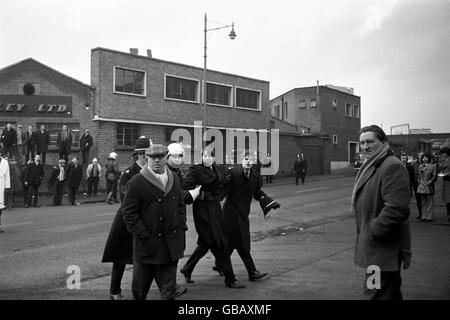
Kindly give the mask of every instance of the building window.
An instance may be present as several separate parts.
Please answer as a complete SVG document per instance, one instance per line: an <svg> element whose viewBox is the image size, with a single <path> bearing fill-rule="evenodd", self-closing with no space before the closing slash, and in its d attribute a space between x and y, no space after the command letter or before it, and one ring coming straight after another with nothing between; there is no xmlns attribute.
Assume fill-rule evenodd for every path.
<svg viewBox="0 0 450 320"><path fill-rule="evenodd" d="M311 99L310 102L310 108L316 108L317 106L317 101L315 99Z"/></svg>
<svg viewBox="0 0 450 320"><path fill-rule="evenodd" d="M260 108L260 91L257 91L246 89L236 87L236 107L239 108L244 108L248 109L259 110Z"/></svg>
<svg viewBox="0 0 450 320"><path fill-rule="evenodd" d="M181 78L173 76L165 75L165 98L172 99L194 102L199 102L198 95L199 97L199 81L193 79Z"/></svg>
<svg viewBox="0 0 450 320"><path fill-rule="evenodd" d="M278 105L274 107L274 115L276 118L280 118L280 106Z"/></svg>
<svg viewBox="0 0 450 320"><path fill-rule="evenodd" d="M37 123L36 125L35 132L40 131L41 125L44 125L50 136L50 149L53 150L57 149L57 139L58 135L62 130L62 125L66 125L68 129L72 136L72 148L79 148L80 134L80 124L76 123ZM27 128L22 128L23 131L25 131L29 128L25 127Z"/></svg>
<svg viewBox="0 0 450 320"><path fill-rule="evenodd" d="M332 135L332 143L336 145L337 143L338 145L338 135Z"/></svg>
<svg viewBox="0 0 450 320"><path fill-rule="evenodd" d="M230 86L221 85L213 83L207 83L207 103L210 104L214 104L218 105L229 106L231 107L231 92L232 87Z"/></svg>
<svg viewBox="0 0 450 320"><path fill-rule="evenodd" d="M358 118L359 118L359 106L357 105L353 105L353 117Z"/></svg>
<svg viewBox="0 0 450 320"><path fill-rule="evenodd" d="M338 99L334 98L332 100L332 107L336 108L337 106L337 100Z"/></svg>
<svg viewBox="0 0 450 320"><path fill-rule="evenodd" d="M351 103L346 102L345 107L345 116L347 117L351 117L352 115L352 107Z"/></svg>
<svg viewBox="0 0 450 320"><path fill-rule="evenodd" d="M117 143L115 143L119 146L129 146L134 147L137 140L139 136L139 126L136 124L121 123L117 123L117 127L116 136Z"/></svg>
<svg viewBox="0 0 450 320"><path fill-rule="evenodd" d="M275 121L274 120L270 120L269 123L270 129L275 129Z"/></svg>
<svg viewBox="0 0 450 320"><path fill-rule="evenodd" d="M304 100L300 100L299 103L299 108L306 108L306 101Z"/></svg>
<svg viewBox="0 0 450 320"><path fill-rule="evenodd" d="M133 94L134 95L145 96L145 72L137 70L129 69L119 67L115 67L114 76L114 92L119 93Z"/></svg>
<svg viewBox="0 0 450 320"><path fill-rule="evenodd" d="M282 119L284 120L288 118L288 102L283 102L282 107Z"/></svg>

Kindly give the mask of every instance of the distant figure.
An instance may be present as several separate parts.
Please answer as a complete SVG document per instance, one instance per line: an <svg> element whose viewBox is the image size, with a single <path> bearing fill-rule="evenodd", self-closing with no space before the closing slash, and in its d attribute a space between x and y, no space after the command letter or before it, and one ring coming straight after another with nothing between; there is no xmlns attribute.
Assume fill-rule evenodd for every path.
<svg viewBox="0 0 450 320"><path fill-rule="evenodd" d="M120 175L120 171L117 162L117 155L114 151L109 156L107 162L105 166L106 168L105 176L107 189L107 197L105 202L108 204L112 204L112 202L118 203L119 201L117 198L117 192L118 182Z"/></svg>
<svg viewBox="0 0 450 320"><path fill-rule="evenodd" d="M16 197L22 190L22 185L20 181L20 169L18 165L18 161L16 160L8 160L9 164L10 180L10 188L6 190L8 190L6 197L7 201L5 204L8 208L13 208L16 198Z"/></svg>
<svg viewBox="0 0 450 320"><path fill-rule="evenodd" d="M46 159L46 154L48 150L48 146L50 145L50 136L44 125L41 125L40 129L36 134L36 150L37 154L39 154L42 159L42 164L45 165Z"/></svg>
<svg viewBox="0 0 450 320"><path fill-rule="evenodd" d="M271 163L271 157L270 153L268 153L265 160L266 163L261 166L264 168L270 168L272 164ZM269 174L267 175L265 175L266 181L266 183L272 183L273 175ZM260 173L259 171L258 175Z"/></svg>
<svg viewBox="0 0 450 320"><path fill-rule="evenodd" d="M450 148L446 147L441 150L440 174L442 176L443 184L443 192L442 190L443 196L443 201L446 205L447 216L446 220L450 222Z"/></svg>
<svg viewBox="0 0 450 320"><path fill-rule="evenodd" d="M298 187L299 183L299 178L301 178L302 184L303 186L304 184L305 178L308 167L307 161L304 157L303 153L298 155L297 154L297 159L294 164L294 173L296 177L295 182L295 183Z"/></svg>
<svg viewBox="0 0 450 320"><path fill-rule="evenodd" d="M422 210L423 217L421 221L428 222L433 221L434 215L434 196L435 190L434 185L437 178L436 166L431 162L431 156L428 154L423 154L421 158L421 164L419 168L419 174L417 192L421 198Z"/></svg>
<svg viewBox="0 0 450 320"><path fill-rule="evenodd" d="M27 142L27 137L26 133L22 130L22 125L18 125L17 128L17 142L16 159L18 163L20 163L23 155L24 155L24 146Z"/></svg>
<svg viewBox="0 0 450 320"><path fill-rule="evenodd" d="M58 161L58 166L54 166L49 181L49 188L53 188L54 185L53 206L57 206L61 205L63 193L64 186L66 178L65 168L66 162L63 158Z"/></svg>
<svg viewBox="0 0 450 320"><path fill-rule="evenodd" d="M28 164L28 161L34 159L34 157L36 149L36 133L32 130L32 126L28 126L28 130L25 132L26 136L26 137L23 143L23 153L25 156L26 160L26 164ZM31 158L30 156L31 153Z"/></svg>
<svg viewBox="0 0 450 320"><path fill-rule="evenodd" d="M39 207L38 202L38 194L39 188L44 178L44 170L41 161L40 155L36 154L33 162L31 162L28 166L27 174L25 184L28 188L27 204L25 206L27 209L31 204L33 199L33 207Z"/></svg>
<svg viewBox="0 0 450 320"><path fill-rule="evenodd" d="M89 163L89 155L90 149L93 145L93 139L91 135L90 134L90 130L85 128L85 132L82 136L80 140L80 146L82 165L84 166Z"/></svg>
<svg viewBox="0 0 450 320"><path fill-rule="evenodd" d="M78 162L78 156L73 156L72 161L67 167L66 173L67 185L69 192L69 205L75 205L76 195L80 184L83 177L83 172L82 167Z"/></svg>
<svg viewBox="0 0 450 320"><path fill-rule="evenodd" d="M414 172L414 179L416 184L415 184L413 192L414 192L414 196L416 201L416 206L418 211L418 215L416 218L417 221L422 221L422 208L421 197L417 192L417 188L419 181L418 182L419 176L419 169L421 162L420 160L423 153L418 153L416 158L411 163L411 167L413 168Z"/></svg>
<svg viewBox="0 0 450 320"><path fill-rule="evenodd" d="M3 157L3 152L0 148L0 211L6 208L5 201L5 189L9 189L11 186L10 173L8 160Z"/></svg>
<svg viewBox="0 0 450 320"><path fill-rule="evenodd" d="M101 166L98 163L98 162L97 158L93 158L92 163L88 165L87 169L86 170L86 178L88 186L88 190L87 194L89 197L93 195L95 196L98 195L98 186L102 170ZM93 193L92 195L92 191L93 189Z"/></svg>
<svg viewBox="0 0 450 320"><path fill-rule="evenodd" d="M3 145L4 151L3 150L4 155L10 159L15 159L16 153L15 151L17 142L17 135L16 131L13 127L12 123L7 123L6 127L3 131L0 139Z"/></svg>
<svg viewBox="0 0 450 320"><path fill-rule="evenodd" d="M59 159L64 159L67 163L68 161L68 157L71 153L72 141L72 136L66 125L63 125L61 132L58 133L57 142L58 149L59 155Z"/></svg>

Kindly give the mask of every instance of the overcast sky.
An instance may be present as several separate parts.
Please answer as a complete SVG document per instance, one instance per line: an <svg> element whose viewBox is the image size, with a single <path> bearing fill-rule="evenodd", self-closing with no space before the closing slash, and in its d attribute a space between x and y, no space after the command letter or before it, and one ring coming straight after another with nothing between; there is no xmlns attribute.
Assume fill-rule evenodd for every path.
<svg viewBox="0 0 450 320"><path fill-rule="evenodd" d="M450 0L317 0L313 1L291 0L229 0L225 1L205 0L145 0L74 1L66 0L0 0L0 68L31 57L85 83L90 84L90 48L102 47L128 52L131 47L137 47L142 55L150 48L155 58L203 67L203 33L204 13L208 14L209 28L235 23L236 39L232 41L228 37L229 29L208 32L208 68L255 78L270 81L270 97L273 98L295 87L314 86L316 82L354 88L355 94L361 97L361 125L380 124L389 134L391 126L409 123L411 128L429 128L434 132L450 132Z"/></svg>

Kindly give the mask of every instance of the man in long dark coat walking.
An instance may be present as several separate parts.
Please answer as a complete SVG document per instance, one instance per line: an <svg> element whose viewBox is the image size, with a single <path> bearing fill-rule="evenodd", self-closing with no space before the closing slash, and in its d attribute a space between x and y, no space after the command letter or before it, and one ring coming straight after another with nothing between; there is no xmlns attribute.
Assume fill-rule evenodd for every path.
<svg viewBox="0 0 450 320"><path fill-rule="evenodd" d="M230 288L244 288L235 277L228 252L223 222L223 214L220 202L223 197L224 179L224 167L215 165L214 150L205 147L202 157L202 164L195 165L191 167L183 182L183 189L188 190L192 190L201 184L201 192L199 197L194 201L193 208L193 214L195 227L198 234L197 247L184 266L180 271L184 276L187 283L192 283L191 275L198 261L210 250L223 268L226 286Z"/></svg>
<svg viewBox="0 0 450 320"><path fill-rule="evenodd" d="M224 223L226 235L228 242L228 248L230 257L235 248L236 249L244 264L247 270L250 282L263 278L268 273L261 273L256 268L250 252L250 223L249 218L251 202L253 198L260 203L265 219L271 209L279 208L280 204L269 197L261 190L260 183L260 174L252 167L255 162L254 156L250 152L246 151L242 156L241 165L232 168L228 173L230 177L227 181L226 185L228 190L223 209L224 213Z"/></svg>
<svg viewBox="0 0 450 320"><path fill-rule="evenodd" d="M35 139L36 145L36 153L40 155L42 160L42 164L45 165L46 159L46 154L48 150L48 146L50 145L50 136L44 125L41 125L40 130L36 132L36 141Z"/></svg>
<svg viewBox="0 0 450 320"><path fill-rule="evenodd" d="M305 159L303 154L299 155L297 155L297 159L294 164L294 173L296 177L295 182L296 185L300 184L299 183L299 178L301 178L302 184L303 186L305 179L306 174L308 167L308 165L306 159Z"/></svg>

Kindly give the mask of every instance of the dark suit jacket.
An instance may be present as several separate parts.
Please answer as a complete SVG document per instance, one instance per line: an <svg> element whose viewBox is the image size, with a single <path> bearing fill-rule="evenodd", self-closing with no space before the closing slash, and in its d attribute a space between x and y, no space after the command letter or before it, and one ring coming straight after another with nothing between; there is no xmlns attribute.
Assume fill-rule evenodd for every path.
<svg viewBox="0 0 450 320"><path fill-rule="evenodd" d="M33 162L28 165L26 180L25 181L30 185L40 185L42 181L44 178L44 171L43 166L40 162L37 166L35 162Z"/></svg>
<svg viewBox="0 0 450 320"><path fill-rule="evenodd" d="M80 140L80 150L83 151L89 151L93 144L93 139L91 135L87 136L84 134L83 134Z"/></svg>
<svg viewBox="0 0 450 320"><path fill-rule="evenodd" d="M224 223L227 239L233 247L237 245L242 246L246 251L250 251L250 223L249 218L251 203L253 198L258 201L267 195L261 190L260 181L260 174L253 168L251 169L249 179L245 176L242 164L230 170L231 178L227 183L227 188L228 192L226 198L223 209L224 213Z"/></svg>
<svg viewBox="0 0 450 320"><path fill-rule="evenodd" d="M355 214L357 230L357 236L355 250L355 264L366 268L371 265L378 265L382 271L399 271L399 260L405 259L410 252L410 240L409 211L410 194L409 177L406 169L399 159L390 154L376 163L368 172L367 178L361 184L356 191L355 206Z"/></svg>
<svg viewBox="0 0 450 320"><path fill-rule="evenodd" d="M45 132L43 134L40 130L36 132L36 139L37 153L46 152L48 151L48 146L50 143L50 136L47 130L43 131Z"/></svg>
<svg viewBox="0 0 450 320"><path fill-rule="evenodd" d="M10 147L16 144L17 142L17 134L16 130L12 128L9 130L5 127L2 133L1 140L1 141L4 145L4 147Z"/></svg>
<svg viewBox="0 0 450 320"><path fill-rule="evenodd" d="M83 174L82 166L78 163L76 167L73 163L70 163L66 168L66 176L67 184L69 188L78 188L82 180Z"/></svg>
<svg viewBox="0 0 450 320"><path fill-rule="evenodd" d="M67 139L65 140L63 140L63 135L62 131L58 133L57 141L58 151L60 153L69 154L71 153L72 139L72 135L70 130L67 130Z"/></svg>
<svg viewBox="0 0 450 320"><path fill-rule="evenodd" d="M168 181L165 189L157 178L150 173L146 167L129 181L127 191L122 206L122 210L125 222L129 231L133 234L133 260L142 263L159 265L176 261L183 257L184 245L184 233L182 229L181 217L184 213L184 206L179 179L171 171L166 168L168 176Z"/></svg>

